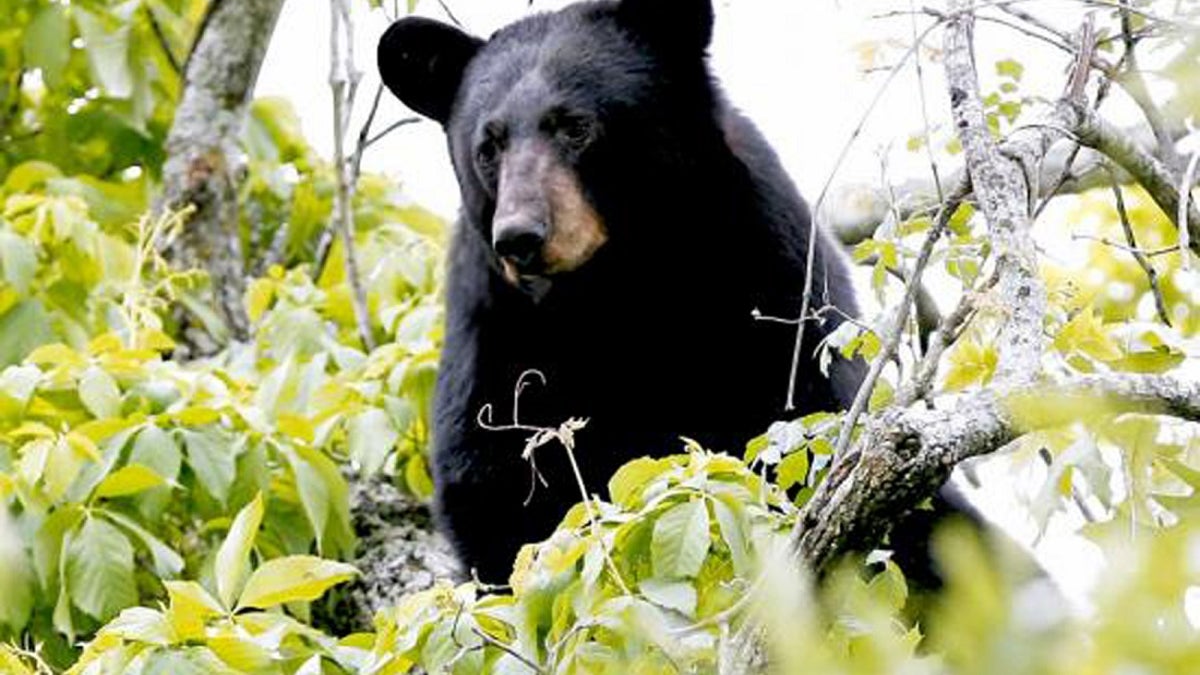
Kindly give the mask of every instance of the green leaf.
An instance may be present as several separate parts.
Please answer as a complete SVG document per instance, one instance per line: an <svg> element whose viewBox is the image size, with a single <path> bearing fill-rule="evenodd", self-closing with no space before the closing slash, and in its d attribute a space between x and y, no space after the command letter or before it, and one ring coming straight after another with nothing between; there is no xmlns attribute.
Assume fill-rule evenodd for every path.
<svg viewBox="0 0 1200 675"><path fill-rule="evenodd" d="M142 607L132 607L124 610L113 620L107 624L101 629L100 634L115 636L127 640L167 647L173 640L170 626L162 612Z"/></svg>
<svg viewBox="0 0 1200 675"><path fill-rule="evenodd" d="M364 473L369 476L377 473L381 470L388 455L394 447L399 435L392 425L385 411L378 408L368 408L350 420L348 427L348 444L350 457L361 467Z"/></svg>
<svg viewBox="0 0 1200 675"><path fill-rule="evenodd" d="M651 480L671 468L673 464L670 460L662 459L640 458L625 464L613 475L608 484L609 493L614 504L627 508L634 508L639 501L639 497Z"/></svg>
<svg viewBox="0 0 1200 675"><path fill-rule="evenodd" d="M179 640L192 640L203 639L205 623L208 618L226 614L227 610L198 583L193 581L167 581L163 583L169 595L169 616Z"/></svg>
<svg viewBox="0 0 1200 675"><path fill-rule="evenodd" d="M223 662L207 647L180 647L175 649L148 651L139 672L145 675L237 675L238 672L229 667Z"/></svg>
<svg viewBox="0 0 1200 675"><path fill-rule="evenodd" d="M748 545L748 540L744 524L744 514L745 506L733 499L731 504L722 499L718 498L713 501L714 513L723 539L730 553L735 572L739 577L748 578L754 571Z"/></svg>
<svg viewBox="0 0 1200 675"><path fill-rule="evenodd" d="M1020 81L1023 75L1024 67L1020 62L1012 59L1007 59L996 62L996 72L998 76L1010 78L1015 81Z"/></svg>
<svg viewBox="0 0 1200 675"><path fill-rule="evenodd" d="M95 14L75 5L73 9L77 25L85 44L86 53L96 79L108 95L114 98L128 98L134 93L135 74L130 66L129 53L131 24L118 21L114 18Z"/></svg>
<svg viewBox="0 0 1200 675"><path fill-rule="evenodd" d="M249 576L251 551L264 514L264 505L261 492L237 514L225 539L217 551L214 572L219 599L227 607L232 607L234 602Z"/></svg>
<svg viewBox="0 0 1200 675"><path fill-rule="evenodd" d="M119 416L121 397L120 390L115 380L105 371L97 367L93 366L87 369L80 379L78 389L79 396L87 410L98 419L107 419Z"/></svg>
<svg viewBox="0 0 1200 675"><path fill-rule="evenodd" d="M37 248L28 240L10 232L0 232L0 265L2 269L4 282L13 287L19 295L25 295L29 293L30 285L34 279L37 269Z"/></svg>
<svg viewBox="0 0 1200 675"><path fill-rule="evenodd" d="M11 634L20 634L28 621L34 604L34 592L37 583L26 553L18 539L11 535L11 524L6 513L0 510L0 599L0 632Z"/></svg>
<svg viewBox="0 0 1200 675"><path fill-rule="evenodd" d="M19 363L36 348L52 342L55 337L49 316L43 304L37 300L28 300L16 304L0 316L0 367Z"/></svg>
<svg viewBox="0 0 1200 675"><path fill-rule="evenodd" d="M254 572L247 582L238 602L238 608L267 608L286 603L316 600L333 586L351 579L357 575L357 570L351 565L309 556L302 555L279 558L267 562Z"/></svg>
<svg viewBox="0 0 1200 675"><path fill-rule="evenodd" d="M683 581L664 581L657 579L646 579L639 584L639 590L650 601L660 606L677 611L689 617L694 617L697 604L697 592L691 582Z"/></svg>
<svg viewBox="0 0 1200 675"><path fill-rule="evenodd" d="M651 545L652 564L655 576L661 579L674 579L694 577L699 573L710 546L708 511L703 500L698 499L676 505L659 517L654 526Z"/></svg>
<svg viewBox="0 0 1200 675"><path fill-rule="evenodd" d="M806 485L809 469L809 460L808 453L803 450L798 450L786 456L780 463L778 468L777 483L781 489L787 490L796 485Z"/></svg>
<svg viewBox="0 0 1200 675"><path fill-rule="evenodd" d="M140 430L134 440L127 460L131 464L137 463L150 468L168 481L177 481L182 464L182 454L178 444L172 435L154 425L147 425ZM147 520L155 518L166 509L172 496L170 487L164 486L145 491L137 498L139 510Z"/></svg>
<svg viewBox="0 0 1200 675"><path fill-rule="evenodd" d="M164 478L151 469L139 464L130 464L108 475L97 488L95 494L97 498L129 496L166 483Z"/></svg>
<svg viewBox="0 0 1200 675"><path fill-rule="evenodd" d="M33 552L35 567L43 588L48 589L52 588L58 574L65 541L69 532L73 531L82 519L84 514L81 506L74 504L68 504L56 510L43 522L34 539Z"/></svg>
<svg viewBox="0 0 1200 675"><path fill-rule="evenodd" d="M219 427L211 426L198 431L180 430L187 453L188 464L203 487L222 504L226 503L236 475L236 459L238 449L231 435L222 431Z"/></svg>
<svg viewBox="0 0 1200 675"><path fill-rule="evenodd" d="M133 548L126 536L114 526L103 519L92 517L87 519L67 548L66 578L74 605L96 619L103 622L115 616L119 611L136 603L138 595L133 575L134 569Z"/></svg>
<svg viewBox="0 0 1200 675"><path fill-rule="evenodd" d="M885 568L868 583L867 590L879 605L887 608L893 612L897 612L904 608L908 597L908 589L906 580L900 568L893 562L889 560L885 562Z"/></svg>
<svg viewBox="0 0 1200 675"><path fill-rule="evenodd" d="M292 469L304 511L317 539L318 550L322 555L338 557L349 553L353 545L353 535L348 507L348 487L337 466L320 452L303 446L292 448L284 446L284 453Z"/></svg>
<svg viewBox="0 0 1200 675"><path fill-rule="evenodd" d="M155 425L147 425L137 435L130 450L129 463L143 465L152 469L167 480L175 480L181 467L182 457L177 444L170 434Z"/></svg>
<svg viewBox="0 0 1200 675"><path fill-rule="evenodd" d="M46 3L24 30L23 41L23 55L30 68L41 68L44 81L52 89L61 85L64 71L69 61L71 50L71 29L70 22L65 12L65 5Z"/></svg>
<svg viewBox="0 0 1200 675"><path fill-rule="evenodd" d="M156 575L162 578L170 578L178 575L184 569L184 562L181 556L163 542L133 520L119 513L105 510L100 510L104 516L127 530L142 542L151 555L152 560Z"/></svg>

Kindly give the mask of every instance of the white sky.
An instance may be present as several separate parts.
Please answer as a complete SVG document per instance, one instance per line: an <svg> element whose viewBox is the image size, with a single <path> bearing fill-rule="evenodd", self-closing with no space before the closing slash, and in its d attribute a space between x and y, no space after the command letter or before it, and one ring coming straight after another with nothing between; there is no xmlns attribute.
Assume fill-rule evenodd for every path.
<svg viewBox="0 0 1200 675"><path fill-rule="evenodd" d="M808 199L814 202L885 76L861 73L862 44L875 40L893 40L878 66L889 67L913 39L910 17L872 18L878 12L909 10L909 0L716 0L717 18L711 62L731 100L759 125ZM294 103L309 140L327 157L332 146L329 76L329 3L308 1L286 2L259 81L258 95L284 96ZM833 185L860 182L880 185L882 158L887 155L887 177L897 183L929 171L926 154L905 151L905 141L923 128L917 75L911 67L899 75L854 144ZM427 122L404 128L367 151L365 169L385 172L401 181L409 197L450 218L456 213L459 197L440 126ZM978 60L985 90L995 87L994 61L1014 57L1025 63L1024 91L1055 98L1063 88L1067 57L1054 49L991 23L977 25ZM1061 534L1044 538L1037 553L1069 595L1080 603L1099 572L1098 552L1076 537ZM382 11L369 11L363 1L355 0L357 66L364 72L351 132L355 137L379 80L374 64L375 44L388 23ZM460 20L481 37L528 12L526 0L446 0ZM927 43L924 73L929 115L936 126L948 117L948 107L939 63L929 61L940 49L940 33L935 32ZM1022 539L1029 540L1029 524L1010 493L994 484L982 506ZM1032 0L1025 6L1070 31L1084 18L1078 4L1065 0ZM375 129L410 114L386 93ZM437 0L420 0L417 13L445 20ZM1129 107L1115 97L1106 114L1118 121L1129 119ZM568 3L560 0L536 0L534 9L551 9ZM942 158L943 176L957 165L957 160ZM1048 251L1070 246L1070 238L1047 245Z"/></svg>
<svg viewBox="0 0 1200 675"><path fill-rule="evenodd" d="M872 20L871 15L887 10L908 10L908 0L716 0L717 18L711 62L733 103L748 113L772 143L806 196L814 202L884 75L864 76L859 69L862 43L883 38L896 40L878 66L889 66L912 40L912 23L907 16ZM329 14L327 2L286 2L260 78L258 94L285 96L294 102L309 139L327 156L331 147L331 106L327 84L329 68ZM915 74L911 68L898 77L855 144L835 184L851 181L880 182L880 149L893 145L888 173L898 182L928 168L925 156L904 151L904 141L923 127ZM457 210L458 195L439 125L427 122L407 127L371 148L365 159L365 168L384 172L402 181L411 197L449 217ZM388 23L383 11L369 11L364 2L355 2L357 62L364 75L355 111L357 121L364 117L378 81L374 60L376 42ZM483 36L528 12L526 0L446 0L454 13L473 33ZM1029 90L1056 93L1061 89L1066 59L1052 49L1034 43L1022 44L1019 59L1038 66L1027 70ZM979 25L982 76L992 76L991 61L1013 56L1011 32L999 33L993 25ZM926 63L925 76L930 117L936 122L948 114L939 65ZM1064 18L1067 27L1073 24L1074 5L1054 0L1039 0L1044 16ZM409 114L387 93L375 128ZM446 19L436 0L421 0L416 13ZM561 0L536 0L532 9L550 9L568 4ZM926 44L934 50L940 49L940 37L936 32Z"/></svg>

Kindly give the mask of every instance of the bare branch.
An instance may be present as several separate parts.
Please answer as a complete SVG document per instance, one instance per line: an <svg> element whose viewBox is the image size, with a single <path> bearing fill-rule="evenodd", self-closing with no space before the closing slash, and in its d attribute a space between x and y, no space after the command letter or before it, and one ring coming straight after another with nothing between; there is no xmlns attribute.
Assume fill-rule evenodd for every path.
<svg viewBox="0 0 1200 675"><path fill-rule="evenodd" d="M1175 139L1167 127L1167 123L1160 108L1151 97L1140 67L1136 51L1138 42L1134 35L1131 7L1129 0L1120 0L1120 8L1122 38L1125 48L1125 71L1118 76L1118 82L1140 108L1154 134L1158 147L1158 157L1172 170L1176 170L1181 164L1175 148Z"/></svg>
<svg viewBox="0 0 1200 675"><path fill-rule="evenodd" d="M922 32L890 72L878 90L840 152L812 211L812 220L808 238L809 245L806 263L806 274L803 297L799 315L802 319L809 315L812 300L815 269L815 256L818 238L818 216L822 211L822 206L830 187L855 140L860 136L867 122L890 85L910 59L914 57L925 39L935 28L942 24L940 20L933 23ZM802 320L797 328L790 368L785 410L795 410L796 381L802 354L806 323Z"/></svg>
<svg viewBox="0 0 1200 675"><path fill-rule="evenodd" d="M1200 254L1200 214L1193 200L1180 198L1187 192L1180 189L1183 181L1175 179L1171 170L1158 159L1142 148L1127 135L1089 108L1070 101L1061 101L1057 110L1058 117L1064 121L1066 126L1074 131L1081 142L1107 156L1132 176L1144 187L1154 201L1181 231L1185 228L1189 247L1193 252Z"/></svg>
<svg viewBox="0 0 1200 675"><path fill-rule="evenodd" d="M884 368L896 353L902 340L910 311L922 287L921 279L936 244L941 238L954 214L970 190L969 184L961 183L950 193L926 239L919 253L912 273L908 280L903 297L895 311L895 315L884 337L881 351L872 362L868 373L859 389L843 423L834 453L835 458L843 457L850 443L853 431L860 415L865 411L876 384Z"/></svg>
<svg viewBox="0 0 1200 675"><path fill-rule="evenodd" d="M331 60L330 83L333 101L334 139L334 162L337 180L335 199L334 218L343 243L347 279L352 291L351 298L359 336L365 350L372 351L376 345L371 325L366 293L359 274L353 234L354 230L353 197L357 180L347 159L344 146L350 113L361 75L355 68L353 57L353 29L349 8L344 0L330 0L331 18ZM346 41L346 53L343 58L342 41L343 33Z"/></svg>
<svg viewBox="0 0 1200 675"><path fill-rule="evenodd" d="M1020 157L1026 167L1032 166L1051 141L1044 130L1031 132L1021 141L1011 140L1003 154L992 136L986 121L975 65L972 40L973 22L970 12L960 11L949 21L945 35L945 66L953 117L963 145L970 177L980 210L986 219L995 251L999 294L1011 300L1009 320L1004 323L997 339L999 355L996 380L1007 383L1027 382L1038 373L1043 344L1042 325L1046 304L1045 290L1038 273L1036 253L1028 231L1031 223L1029 183L1023 167L1008 157ZM952 6L961 9L967 5L957 1Z"/></svg>
<svg viewBox="0 0 1200 675"><path fill-rule="evenodd" d="M1121 187L1114 178L1112 184L1112 189L1119 220L1122 226L1128 245L1126 250L1130 253L1146 275L1150 289L1155 300L1156 307L1160 320L1168 326L1172 325L1160 286L1157 272L1146 255L1142 253L1138 246L1135 235L1127 211Z"/></svg>

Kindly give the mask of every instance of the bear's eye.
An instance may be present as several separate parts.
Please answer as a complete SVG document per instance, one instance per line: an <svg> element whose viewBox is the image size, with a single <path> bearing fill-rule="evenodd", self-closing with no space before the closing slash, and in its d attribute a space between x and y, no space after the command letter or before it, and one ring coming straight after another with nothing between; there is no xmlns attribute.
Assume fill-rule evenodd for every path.
<svg viewBox="0 0 1200 675"><path fill-rule="evenodd" d="M498 143L491 139L484 139L476 150L476 160L482 168L489 168L493 167L500 153Z"/></svg>
<svg viewBox="0 0 1200 675"><path fill-rule="evenodd" d="M487 181L494 179L500 156L503 152L506 133L500 123L492 122L485 125L480 143L476 148L475 157L479 169Z"/></svg>
<svg viewBox="0 0 1200 675"><path fill-rule="evenodd" d="M564 111L557 111L548 116L545 125L557 140L569 150L578 151L583 149L592 142L595 136L596 126L594 121L590 116Z"/></svg>

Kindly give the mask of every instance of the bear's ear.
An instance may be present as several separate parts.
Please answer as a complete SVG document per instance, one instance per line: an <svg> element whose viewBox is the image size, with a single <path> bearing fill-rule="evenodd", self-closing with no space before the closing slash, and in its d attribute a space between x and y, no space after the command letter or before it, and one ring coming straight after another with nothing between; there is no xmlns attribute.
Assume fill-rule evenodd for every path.
<svg viewBox="0 0 1200 675"><path fill-rule="evenodd" d="M712 37L714 14L711 0L621 0L617 10L620 22L627 28L653 44L689 55L702 54L708 47Z"/></svg>
<svg viewBox="0 0 1200 675"><path fill-rule="evenodd" d="M409 17L395 22L387 29L380 41L377 52L378 66L384 83L395 96L411 109L443 124L447 122L466 67L484 42L448 25L433 20L417 17Z"/></svg>

